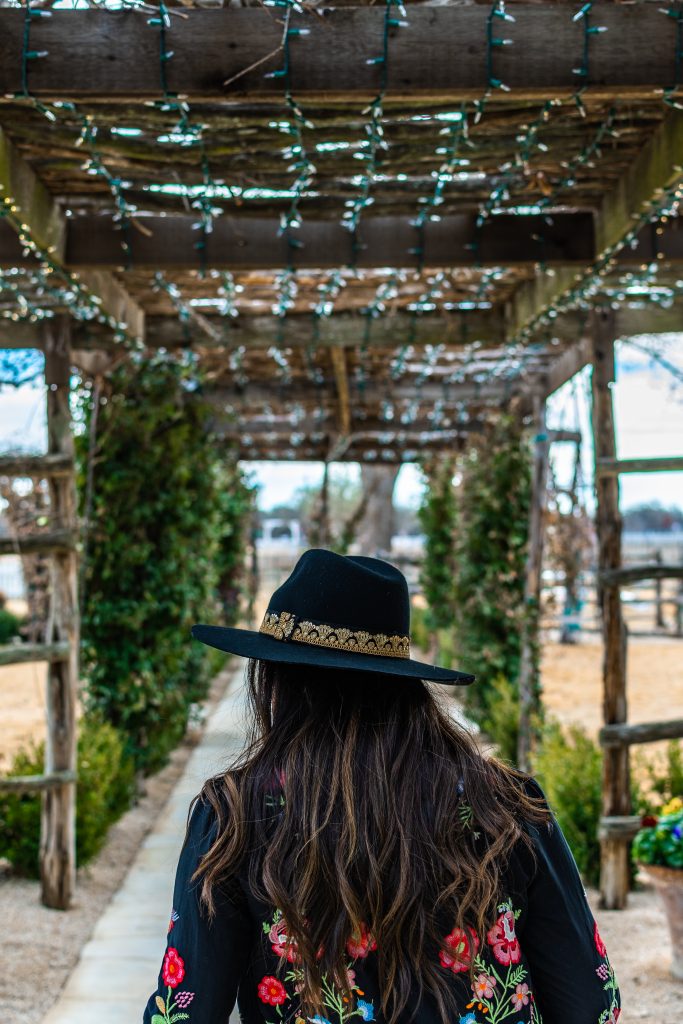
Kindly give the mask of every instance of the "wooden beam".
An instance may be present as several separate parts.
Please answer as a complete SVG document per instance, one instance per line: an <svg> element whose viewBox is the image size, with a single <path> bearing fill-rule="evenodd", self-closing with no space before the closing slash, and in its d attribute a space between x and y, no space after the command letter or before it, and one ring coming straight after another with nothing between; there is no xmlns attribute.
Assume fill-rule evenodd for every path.
<svg viewBox="0 0 683 1024"><path fill-rule="evenodd" d="M629 473L643 473L660 472L683 471L683 456L672 456L668 457L624 459L600 459L596 466L596 471L599 476L612 476Z"/></svg>
<svg viewBox="0 0 683 1024"><path fill-rule="evenodd" d="M69 457L61 453L50 453L41 455L20 454L16 455L0 456L0 476L44 478L48 476L62 476L71 474L74 470L73 462Z"/></svg>
<svg viewBox="0 0 683 1024"><path fill-rule="evenodd" d="M603 726L599 733L599 741L603 747L639 744L679 738L683 737L683 719L662 721L629 725L625 724L616 724Z"/></svg>
<svg viewBox="0 0 683 1024"><path fill-rule="evenodd" d="M0 127L0 203L28 227L32 240L58 263L63 263L66 243L66 219L48 191ZM7 220L0 219L4 229L16 240L16 236Z"/></svg>
<svg viewBox="0 0 683 1024"><path fill-rule="evenodd" d="M315 408L319 407L321 390L319 385L309 382L293 382L285 386L274 379L268 383L249 383L243 388L233 385L208 385L202 390L206 399L222 410L229 406L237 410L242 406L252 413L260 402L276 408L279 399L283 399L287 405L297 402ZM488 403L504 403L526 393L527 382L517 381L501 381L481 384L471 383L414 386L398 383L392 388L391 395L393 400L433 402L440 400L446 403L469 402L477 408ZM363 393L364 403L369 407L379 404L386 396L386 388L382 385L368 384ZM326 387L333 386L330 380Z"/></svg>
<svg viewBox="0 0 683 1024"><path fill-rule="evenodd" d="M349 232L336 220L305 219L296 235L301 245L292 251L279 231L279 220L245 214L216 217L201 257L196 247L196 218L182 214L162 215L140 213L135 220L145 230L131 232L126 269L179 271L205 268L235 270L271 269L289 264L301 269L329 269L348 264L352 257L361 269L391 266L412 269L417 267L524 266L533 269L542 260L544 266L579 269L597 258L594 221L592 213L580 211L572 213L495 215L476 228L476 214L451 214L423 226L420 258L416 251L417 234L410 216L370 215L363 219L362 246L352 252ZM82 281L91 269L123 271L120 230L108 214L83 214L67 220L61 246L66 267L82 273ZM635 243L620 250L616 258L617 267L636 267L657 259L674 266L683 263L683 227L675 216L653 230L648 225L639 232ZM23 251L11 226L0 220L0 267L35 267L35 258ZM667 156L663 145L658 156L660 164Z"/></svg>
<svg viewBox="0 0 683 1024"><path fill-rule="evenodd" d="M49 554L60 553L75 549L77 538L76 534L73 530L61 528L19 537L0 537L0 555L17 554Z"/></svg>
<svg viewBox="0 0 683 1024"><path fill-rule="evenodd" d="M61 642L46 644L19 643L0 645L0 666L31 662L64 660L69 654L69 643Z"/></svg>
<svg viewBox="0 0 683 1024"><path fill-rule="evenodd" d="M592 419L595 459L615 458L616 448L611 386L615 378L614 359L614 319L607 313L594 313L591 318L592 358ZM605 726L627 722L626 677L626 633L619 592L615 587L599 585L598 600L602 614L603 644L603 709ZM596 476L596 525L598 541L598 566L600 574L620 569L621 565L621 518L619 508L619 478ZM607 909L621 909L626 905L629 886L628 846L622 840L606 837L601 841L601 904ZM609 748L603 753L602 812L604 816L630 815L631 809L628 748Z"/></svg>
<svg viewBox="0 0 683 1024"><path fill-rule="evenodd" d="M559 352L554 360L552 360L548 372L544 374L539 386L544 398L548 397L566 383L586 366L590 360L590 338L584 337L577 340L574 344Z"/></svg>
<svg viewBox="0 0 683 1024"><path fill-rule="evenodd" d="M67 228L67 221L62 211L35 173L0 126L0 199L9 215L0 220L5 237L24 231L56 267L64 268ZM74 278L98 300L99 307L104 315L114 317L118 323L124 324L128 333L140 339L144 333L144 314L139 306L125 291L123 287L111 274L101 271L88 271ZM31 255L30 261L35 264L35 258ZM18 244L15 236L11 244Z"/></svg>
<svg viewBox="0 0 683 1024"><path fill-rule="evenodd" d="M76 707L78 687L80 634L77 585L77 557L75 549L54 551L50 566L50 603L45 634L46 644L65 643L69 649L68 658L49 661L47 684L47 727L45 751L45 774L49 776L59 772L76 773ZM75 836L75 812L76 790L74 781L64 781L61 785L48 789L43 795L41 823L40 864L42 901L46 906L64 910L70 907L74 895L76 871ZM69 399L71 370L70 321L65 317L47 326L44 338L47 415L48 452L75 460ZM49 477L50 505L53 515L69 530L75 533L77 508L75 478L73 474L67 477Z"/></svg>
<svg viewBox="0 0 683 1024"><path fill-rule="evenodd" d="M624 175L606 195L596 218L595 228L596 250L600 257L620 244L634 228L634 220L640 218L663 191L683 178L682 154L683 150L683 112L674 109L669 112L660 126L630 164ZM552 308L562 304L586 276L586 271L578 272L565 266L553 275L539 272L535 279L520 286L514 294L508 310L509 334L513 337L534 327Z"/></svg>
<svg viewBox="0 0 683 1024"><path fill-rule="evenodd" d="M359 268L487 266L533 264L543 258L544 264L584 264L595 258L593 216L587 212L554 215L551 221L540 215L496 215L478 229L475 214L450 215L425 225L421 242L423 249L421 256L416 253L418 234L410 216L369 216L363 220L361 249L353 251L351 233L337 220L304 220L297 234L298 247L292 250L279 230L279 221L263 217L225 215L216 219L202 255L196 248L196 217L177 215L167 217L142 215L135 219L146 231L131 231L129 267L139 269L197 270L203 266L233 270L270 269L281 266L327 269L348 265L353 260ZM122 269L121 234L109 216L87 215L70 219L65 258L71 269L90 267ZM3 257L2 234L0 230L0 261ZM6 258L16 261L16 253L9 251Z"/></svg>
<svg viewBox="0 0 683 1024"><path fill-rule="evenodd" d="M531 497L528 522L528 533L524 588L525 617L520 656L519 681L519 723L517 753L518 767L524 771L529 771L532 747L533 715L539 711L540 697L539 667L536 653L541 587L541 575L544 541L550 442L546 426L546 414L545 399L535 395L534 452L531 479Z"/></svg>
<svg viewBox="0 0 683 1024"><path fill-rule="evenodd" d="M159 98L159 32L136 11L52 10L51 17L32 23L31 47L50 56L30 62L31 95L52 99L131 98L137 101ZM266 75L282 67L282 21L267 8L211 10L184 9L167 30L167 46L174 52L166 67L169 91L199 99L281 96L281 81ZM461 98L480 96L487 80L486 55L487 5L410 8L407 17L409 28L389 28L388 88L390 94ZM344 99L376 95L381 73L373 59L382 53L385 13L380 6L316 10L302 15L292 13L291 28L308 28L308 35L291 36L291 91L301 101L320 96ZM551 2L515 4L515 21L497 32L515 43L501 48L494 56L494 74L514 90L516 98L574 93L583 44L583 24L572 19L573 10ZM674 82L675 24L660 15L655 5L600 6L599 22L609 30L591 46L591 89L598 96L621 94L651 95ZM0 96L11 96L22 90L21 69L24 17L21 9L0 10Z"/></svg>
<svg viewBox="0 0 683 1024"><path fill-rule="evenodd" d="M345 350L341 347L334 346L329 349L334 374L338 404L338 425L343 437L349 433L351 425L351 412L348 375Z"/></svg>
<svg viewBox="0 0 683 1024"><path fill-rule="evenodd" d="M653 564L637 565L604 570L599 573L599 580L605 587L618 587L645 580L672 579L683 579L683 565L679 564L668 565L657 563ZM611 476L605 479L613 479Z"/></svg>
<svg viewBox="0 0 683 1024"><path fill-rule="evenodd" d="M26 776L0 777L0 792L6 792L16 794L39 794L60 789L67 785L72 789L76 779L76 771L56 771L56 772Z"/></svg>

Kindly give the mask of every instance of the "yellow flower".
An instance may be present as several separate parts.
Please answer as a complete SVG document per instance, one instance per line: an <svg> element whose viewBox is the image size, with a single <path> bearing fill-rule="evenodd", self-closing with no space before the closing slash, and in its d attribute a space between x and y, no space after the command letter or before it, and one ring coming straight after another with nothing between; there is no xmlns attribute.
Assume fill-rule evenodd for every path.
<svg viewBox="0 0 683 1024"><path fill-rule="evenodd" d="M683 810L683 799L680 797L673 797L669 802L662 807L661 814L666 815L676 813Z"/></svg>

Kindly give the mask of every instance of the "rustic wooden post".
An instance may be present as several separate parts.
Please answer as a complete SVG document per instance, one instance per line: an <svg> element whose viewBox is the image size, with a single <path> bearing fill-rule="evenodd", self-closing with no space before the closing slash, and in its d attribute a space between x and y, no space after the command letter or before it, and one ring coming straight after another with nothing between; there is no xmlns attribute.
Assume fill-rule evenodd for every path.
<svg viewBox="0 0 683 1024"><path fill-rule="evenodd" d="M655 583L655 629L660 629L665 627L665 623L663 615L663 604L662 600L663 594L663 583L661 578L656 578ZM654 561L661 566L663 560L661 550L657 549L654 556Z"/></svg>
<svg viewBox="0 0 683 1024"><path fill-rule="evenodd" d="M543 550L549 453L549 438L547 433L545 400L536 395L534 403L534 421L535 433L528 535L528 545L525 575L525 620L522 638L519 679L519 723L517 757L519 767L528 772L532 741L532 715L538 700L538 669L536 655L537 631L541 589L541 574Z"/></svg>
<svg viewBox="0 0 683 1024"><path fill-rule="evenodd" d="M361 555L386 557L390 556L395 523L395 516L393 502L393 494L400 466L394 465L373 465L361 464L361 477L362 491L365 502L363 514L358 527L356 539Z"/></svg>
<svg viewBox="0 0 683 1024"><path fill-rule="evenodd" d="M592 426L595 452L596 524L598 544L598 601L602 614L603 644L603 715L605 725L625 723L627 719L626 680L626 633L618 584L605 585L600 573L621 567L621 520L619 508L619 475L603 475L597 471L599 459L616 459L616 448L611 386L615 378L613 313L597 311L592 316ZM626 905L629 886L629 847L627 839L601 829L601 906L607 909L620 909ZM629 816L631 809L628 744L603 748L602 817Z"/></svg>
<svg viewBox="0 0 683 1024"><path fill-rule="evenodd" d="M51 561L50 602L45 643L67 642L69 646L68 658L49 662L47 681L47 736L45 752L45 775L63 771L74 772L76 767L76 707L79 664L79 628L77 590L77 556L74 546L53 552ZM75 782L66 782L44 790L42 797L40 864L43 903L49 907L68 910L75 889ZM70 319L60 318L47 327L44 337L47 401L48 454L60 454L73 460L74 451L69 404L70 367ZM76 494L73 470L66 475L49 477L51 509L55 527L75 531L76 521Z"/></svg>

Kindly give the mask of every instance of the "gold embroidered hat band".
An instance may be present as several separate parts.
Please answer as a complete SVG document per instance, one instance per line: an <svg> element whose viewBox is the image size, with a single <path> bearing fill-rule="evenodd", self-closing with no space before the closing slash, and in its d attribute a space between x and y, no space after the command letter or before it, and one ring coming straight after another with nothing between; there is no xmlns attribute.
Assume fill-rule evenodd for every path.
<svg viewBox="0 0 683 1024"><path fill-rule="evenodd" d="M387 635L382 633L373 634L362 630L356 630L303 620L298 620L294 613L267 611L258 631L282 641L290 640L328 648L389 657L410 658L410 636Z"/></svg>
<svg viewBox="0 0 683 1024"><path fill-rule="evenodd" d="M410 638L410 599L407 581L398 568L383 560L361 556L345 556L323 549L313 549L303 553L289 576L271 596L264 619L257 631L207 624L195 624L190 631L193 638L211 646L248 658L281 663L378 673L391 677L419 679L450 684L467 684L473 681L473 675L420 662L411 657Z"/></svg>

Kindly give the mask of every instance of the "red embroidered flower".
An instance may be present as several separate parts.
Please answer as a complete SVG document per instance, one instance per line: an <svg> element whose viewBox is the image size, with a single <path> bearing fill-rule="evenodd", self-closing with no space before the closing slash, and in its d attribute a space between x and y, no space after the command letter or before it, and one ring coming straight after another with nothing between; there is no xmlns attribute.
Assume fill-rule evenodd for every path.
<svg viewBox="0 0 683 1024"><path fill-rule="evenodd" d="M515 919L512 910L506 910L498 919L496 923L487 934L487 941L492 946L495 957L501 964L506 965L519 963L521 956L521 949L515 931Z"/></svg>
<svg viewBox="0 0 683 1024"><path fill-rule="evenodd" d="M376 941L365 924L361 922L360 929L360 936L357 932L346 942L346 949L349 955L353 958L365 958L369 952L374 950L378 947Z"/></svg>
<svg viewBox="0 0 683 1024"><path fill-rule="evenodd" d="M594 941L596 949L600 957L605 957L607 952L605 945L599 933L598 926L596 921L594 921Z"/></svg>
<svg viewBox="0 0 683 1024"><path fill-rule="evenodd" d="M641 827L655 827L658 823L658 818L653 815L645 815L641 817Z"/></svg>
<svg viewBox="0 0 683 1024"><path fill-rule="evenodd" d="M264 976L258 986L258 995L262 1002L275 1006L284 1003L287 998L286 989L280 980L272 976Z"/></svg>
<svg viewBox="0 0 683 1024"><path fill-rule="evenodd" d="M440 950L439 955L441 965L457 973L468 970L473 956L479 949L479 939L474 929L467 925L466 930L456 928L448 935L443 938L447 948Z"/></svg>
<svg viewBox="0 0 683 1024"><path fill-rule="evenodd" d="M294 964L299 959L295 940L288 944L288 937L286 929L286 924L283 918L281 918L271 926L269 933L269 941L271 942L273 952L280 956L286 954L287 961Z"/></svg>
<svg viewBox="0 0 683 1024"><path fill-rule="evenodd" d="M169 947L166 951L163 962L162 971L162 977L165 984L172 988L176 988L183 980L185 975L185 966L184 961L180 956L174 947Z"/></svg>

